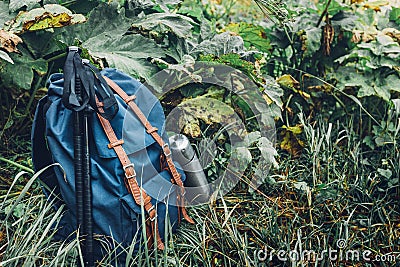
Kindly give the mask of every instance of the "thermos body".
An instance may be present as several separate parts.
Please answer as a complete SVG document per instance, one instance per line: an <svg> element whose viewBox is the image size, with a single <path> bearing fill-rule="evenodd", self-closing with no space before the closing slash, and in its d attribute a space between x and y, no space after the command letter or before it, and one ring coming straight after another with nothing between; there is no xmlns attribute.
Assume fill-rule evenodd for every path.
<svg viewBox="0 0 400 267"><path fill-rule="evenodd" d="M186 197L188 201L194 204L199 204L208 202L210 198L210 187L206 178L205 174L198 158L193 148L190 143L189 139L183 134L177 134L170 137L169 140L173 159L178 162L181 166L186 175L185 186L187 188L186 192Z"/></svg>

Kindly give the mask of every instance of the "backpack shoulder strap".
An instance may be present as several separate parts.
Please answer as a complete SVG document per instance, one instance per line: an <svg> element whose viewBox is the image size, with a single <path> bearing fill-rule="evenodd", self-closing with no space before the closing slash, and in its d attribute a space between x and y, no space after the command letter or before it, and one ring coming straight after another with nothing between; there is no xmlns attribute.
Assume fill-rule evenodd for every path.
<svg viewBox="0 0 400 267"><path fill-rule="evenodd" d="M131 109L135 114L140 121L144 126L148 134L150 134L153 138L159 145L161 147L167 163L168 168L173 178L173 182L178 185L181 189L181 191L178 195L178 205L180 209L185 220L193 224L195 223L188 215L184 206L184 185L182 181L181 176L177 170L172 158L172 154L168 144L162 138L157 132L158 129L152 126L143 113L134 101L137 97L134 95L128 96L116 83L107 77L104 76L104 78L108 84L123 100Z"/></svg>
<svg viewBox="0 0 400 267"><path fill-rule="evenodd" d="M152 245L154 238L157 242L157 247L162 250L164 249L164 245L161 239L158 229L155 224L157 213L154 206L151 202L151 197L141 188L137 182L136 177L136 173L134 168L134 164L130 161L122 145L124 143L123 140L118 140L118 139L112 127L110 122L99 114L97 114L100 122L104 131L106 135L109 140L108 149L114 149L123 168L125 175L125 183L128 190L132 195L137 205L141 206L143 205L149 217L146 222L148 230L148 243L149 249ZM103 109L100 106L99 109Z"/></svg>

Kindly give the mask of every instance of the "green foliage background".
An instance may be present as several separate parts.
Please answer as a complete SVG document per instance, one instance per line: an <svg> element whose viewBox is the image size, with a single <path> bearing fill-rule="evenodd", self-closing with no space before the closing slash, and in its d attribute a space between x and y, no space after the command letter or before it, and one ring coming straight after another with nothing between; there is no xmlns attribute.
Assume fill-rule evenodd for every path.
<svg viewBox="0 0 400 267"><path fill-rule="evenodd" d="M153 264L192 266L253 266L267 263L257 261L253 253L261 248L286 249L301 246L316 250L327 247L339 238L346 238L349 248L371 249L376 255L400 252L399 178L400 174L399 138L400 126L400 7L396 1L294 1L172 0L66 1L62 0L1 0L0 5L0 160L0 189L2 202L0 212L0 262L8 260L14 264L58 265L74 262L78 254L77 243L52 245L50 238L44 240L33 233L48 233L47 223L53 223L53 212L35 183L32 188L23 186L31 181L22 174L12 178L18 170L31 171L29 135L36 101L46 94L45 82L50 74L62 70L66 46L77 45L83 49L83 55L99 67L115 67L143 81L151 82L150 77L161 70L169 69L179 74L188 72L195 61L225 64L243 72L256 84L272 111L278 129L278 145L270 160L276 168L267 176L256 171L267 145L259 139L256 125L246 104L235 96L228 97L221 88L205 85L182 85L170 95L161 99L166 112L181 103L195 102L203 105L202 97L211 96L232 106L223 112L238 112L251 133L247 138L251 148L243 148L240 155L251 163L241 182L229 196L208 206L193 210L197 224L182 231L162 256L138 258L131 260L146 266ZM189 132L193 142L200 146L200 136L206 136L218 141L216 160L205 169L210 178L216 177L223 170L230 151L223 135L218 135L218 121L192 120ZM361 262L319 261L298 263L344 266ZM33 252L19 233L31 233L30 240L42 241ZM261 186L257 191L247 189L254 176ZM213 111L207 110L197 116L207 118ZM287 265L273 258L270 265ZM28 228L21 223L36 222L41 221ZM381 266L391 266L394 262L386 262Z"/></svg>

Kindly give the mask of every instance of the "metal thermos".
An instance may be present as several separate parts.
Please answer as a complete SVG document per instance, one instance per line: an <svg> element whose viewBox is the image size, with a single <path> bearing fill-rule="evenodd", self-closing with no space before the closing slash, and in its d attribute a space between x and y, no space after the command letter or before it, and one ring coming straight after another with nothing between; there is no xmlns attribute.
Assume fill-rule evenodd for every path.
<svg viewBox="0 0 400 267"><path fill-rule="evenodd" d="M184 183L186 188L186 199L190 202L194 204L199 204L208 202L210 198L210 187L206 178L205 174L198 158L194 150L191 145L189 139L185 135L181 134L177 134L170 137L169 140L173 159L178 162L181 166L186 175L186 179Z"/></svg>

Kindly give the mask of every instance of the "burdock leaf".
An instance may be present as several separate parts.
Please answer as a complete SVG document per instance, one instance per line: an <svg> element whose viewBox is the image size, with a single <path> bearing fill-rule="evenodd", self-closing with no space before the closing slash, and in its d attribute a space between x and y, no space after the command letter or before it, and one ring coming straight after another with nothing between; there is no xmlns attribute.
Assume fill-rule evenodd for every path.
<svg viewBox="0 0 400 267"><path fill-rule="evenodd" d="M196 23L188 17L177 14L167 13L154 13L145 16L134 21L132 25L132 29L136 29L140 31L153 31L161 33L166 33L170 32L181 38L191 38L191 30Z"/></svg>
<svg viewBox="0 0 400 267"><path fill-rule="evenodd" d="M38 3L42 2L39 0L10 0L9 7L10 11L13 12L17 11L24 7L26 7L26 10L29 10L36 7L38 7L41 5Z"/></svg>
<svg viewBox="0 0 400 267"><path fill-rule="evenodd" d="M232 23L228 25L225 29L227 31L233 32L237 34L243 38L244 44L246 48L254 47L261 51L265 52L269 52L271 48L270 40L268 39L264 28L260 26L250 24L242 22L240 23Z"/></svg>
<svg viewBox="0 0 400 267"><path fill-rule="evenodd" d="M82 47L87 49L90 55L96 59L101 59L106 66L117 68L122 71L132 76L137 77L148 78L152 76L158 69L156 65L150 62L150 58L164 57L165 54L161 47L156 44L153 40L138 34L126 34L131 25L130 20L126 17L124 8L120 8L113 3L109 4L101 4L90 13L86 23L65 29L58 38L68 46L74 45L77 39L82 43Z"/></svg>
<svg viewBox="0 0 400 267"><path fill-rule="evenodd" d="M234 53L239 53L245 51L243 39L239 36L233 36L230 32L225 32L215 36L210 40L202 41L198 46L193 49L192 53L198 53L206 55L211 54L215 55L219 57L225 54Z"/></svg>
<svg viewBox="0 0 400 267"><path fill-rule="evenodd" d="M5 22L6 22L14 18L14 16L10 14L9 5L4 1L0 1L0 29L3 28Z"/></svg>
<svg viewBox="0 0 400 267"><path fill-rule="evenodd" d="M0 74L3 83L12 86L23 89L30 90L31 86L34 76L34 72L40 75L45 75L48 67L47 62L43 59L35 59L30 56L27 50L21 49L23 55L11 54L11 57L15 64L7 64L0 68Z"/></svg>
<svg viewBox="0 0 400 267"><path fill-rule="evenodd" d="M105 59L109 66L117 68L133 76L147 78L151 77L157 71L157 67L146 60L150 57L161 57L165 56L164 51L153 41L140 35L128 35L124 36L120 35L114 36L109 33L105 33L91 38L83 43L83 47L87 48L90 54L95 57Z"/></svg>

